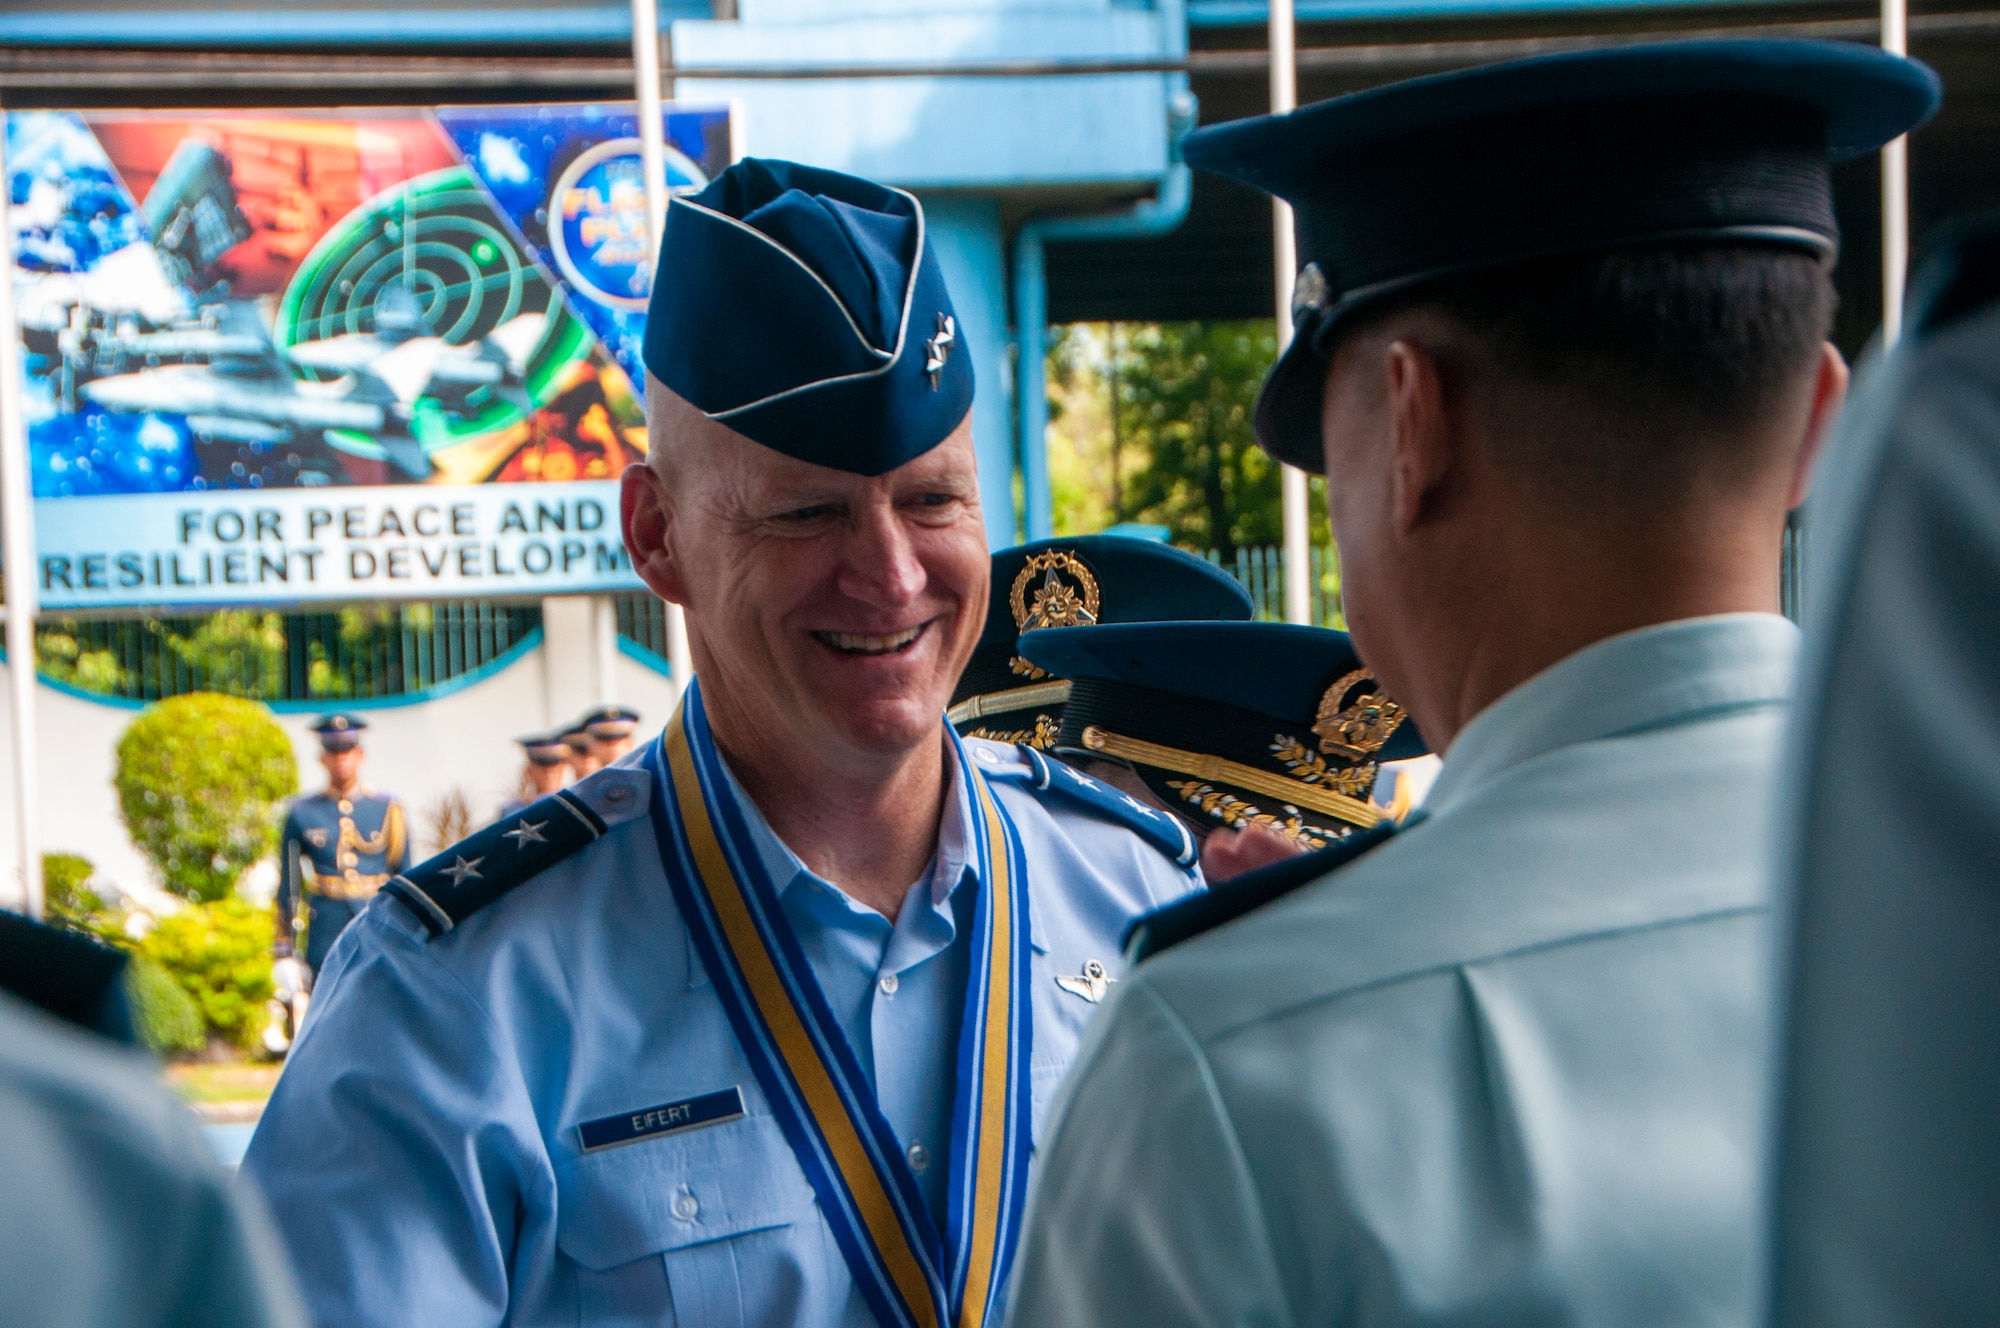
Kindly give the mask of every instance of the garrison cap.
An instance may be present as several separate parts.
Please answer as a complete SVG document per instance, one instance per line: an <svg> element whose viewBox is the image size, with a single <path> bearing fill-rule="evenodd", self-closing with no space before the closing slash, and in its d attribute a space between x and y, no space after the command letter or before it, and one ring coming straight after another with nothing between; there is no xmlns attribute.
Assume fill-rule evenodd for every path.
<svg viewBox="0 0 2000 1328"><path fill-rule="evenodd" d="M650 305L642 357L653 376L712 420L780 452L811 463L866 476L881 475L931 450L963 422L973 403L974 373L938 261L927 237L923 208L914 195L856 177L778 160L748 158L730 167L699 193L674 198L667 214Z"/></svg>
<svg viewBox="0 0 2000 1328"><path fill-rule="evenodd" d="M1807 251L1831 265L1838 246L1828 163L1870 151L1924 122L1940 102L1940 82L1927 66L1867 46L1811 40L1734 39L1654 43L1535 57L1400 82L1280 114L1220 125L1191 134L1183 152L1188 163L1274 194L1292 203L1302 268L1291 301L1296 337L1266 382L1256 413L1257 437L1272 454L1315 473L1321 472L1320 403L1333 331L1359 309L1442 278L1573 254L1667 244L1760 244Z"/></svg>
<svg viewBox="0 0 2000 1328"><path fill-rule="evenodd" d="M526 758L532 765L549 766L566 763L570 749L561 734L540 734L520 737L514 740L523 748Z"/></svg>
<svg viewBox="0 0 2000 1328"><path fill-rule="evenodd" d="M1255 608L1249 594L1233 577L1207 561L1165 544L1123 535L1104 534L1036 541L994 553L988 615L982 634L954 692L948 718L962 736L1025 744L1038 750L1047 750L1061 724L1068 685L1023 658L1017 644L1022 633L1049 628L1166 620L1249 620Z"/></svg>
<svg viewBox="0 0 2000 1328"><path fill-rule="evenodd" d="M333 753L351 750L360 744L362 731L368 727L366 720L358 716L338 713L322 717L310 726L310 730L318 735L323 751Z"/></svg>
<svg viewBox="0 0 2000 1328"><path fill-rule="evenodd" d="M635 729L641 717L636 710L620 705L610 704L597 707L585 714L580 722L581 727L592 739L615 740L629 736Z"/></svg>
<svg viewBox="0 0 2000 1328"><path fill-rule="evenodd" d="M1168 622L1037 632L1021 641L1021 649L1035 664L1073 684L1055 750L1128 763L1156 796L1201 827L1266 825L1310 850L1380 824L1384 815L1368 801L1380 762L1424 755L1425 744L1400 705L1386 695L1356 656L1346 633L1307 626L1254 622Z"/></svg>

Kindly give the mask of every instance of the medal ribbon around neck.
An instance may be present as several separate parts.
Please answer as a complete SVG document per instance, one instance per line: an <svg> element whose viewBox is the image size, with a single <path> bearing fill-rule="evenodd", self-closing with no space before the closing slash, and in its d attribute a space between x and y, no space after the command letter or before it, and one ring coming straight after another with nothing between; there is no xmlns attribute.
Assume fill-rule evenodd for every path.
<svg viewBox="0 0 2000 1328"><path fill-rule="evenodd" d="M1024 855L1018 833L948 726L942 726L957 753L961 795L974 810L974 859L983 869L959 1048L946 1238L941 1241L904 1153L806 960L751 836L710 735L697 682L646 759L655 777L651 814L668 881L740 1043L804 1172L858 1286L881 1324L894 1328L975 1328L998 1322L1000 1299L1018 1245L1031 1149L1029 907Z"/></svg>

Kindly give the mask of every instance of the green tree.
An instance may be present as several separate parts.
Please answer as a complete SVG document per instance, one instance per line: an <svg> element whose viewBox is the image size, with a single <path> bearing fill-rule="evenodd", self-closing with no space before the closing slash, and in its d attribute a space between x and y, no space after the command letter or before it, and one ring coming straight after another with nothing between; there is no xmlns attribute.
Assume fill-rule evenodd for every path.
<svg viewBox="0 0 2000 1328"><path fill-rule="evenodd" d="M297 765L290 741L262 704L209 693L194 693L169 699L141 714L119 740L114 778L124 822L134 843L156 868L166 888L196 902L227 897L246 868L273 849L277 804L298 791Z"/></svg>
<svg viewBox="0 0 2000 1328"><path fill-rule="evenodd" d="M269 698L279 695L285 669L286 635L280 614L233 610L223 610L198 621L193 632L185 635L157 627L172 654L204 685L246 697Z"/></svg>

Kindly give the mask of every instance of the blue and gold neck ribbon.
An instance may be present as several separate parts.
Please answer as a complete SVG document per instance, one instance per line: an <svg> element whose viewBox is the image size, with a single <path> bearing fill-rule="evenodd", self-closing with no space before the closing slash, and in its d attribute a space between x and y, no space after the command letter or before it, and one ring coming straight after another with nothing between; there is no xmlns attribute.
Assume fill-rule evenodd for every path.
<svg viewBox="0 0 2000 1328"><path fill-rule="evenodd" d="M1024 857L1018 832L948 726L940 725L957 751L961 794L974 811L974 859L982 868L958 1061L946 1232L940 1236L900 1145L785 916L713 742L697 683L647 757L655 777L651 814L668 881L729 1020L863 1295L885 1328L975 1328L996 1323L1019 1237L1031 1146L1031 1013L1029 905Z"/></svg>

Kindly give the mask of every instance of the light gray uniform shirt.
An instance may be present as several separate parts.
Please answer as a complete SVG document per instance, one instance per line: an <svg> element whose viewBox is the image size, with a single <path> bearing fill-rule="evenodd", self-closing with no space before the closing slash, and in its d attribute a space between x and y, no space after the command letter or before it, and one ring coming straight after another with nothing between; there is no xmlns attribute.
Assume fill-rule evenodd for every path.
<svg viewBox="0 0 2000 1328"><path fill-rule="evenodd" d="M192 1114L160 1082L149 1056L73 1028L10 996L0 993L0 1328L146 1328L150 1325L199 1325L203 1328L290 1328L305 1323L276 1243L251 1195L234 1189L203 1141Z"/></svg>
<svg viewBox="0 0 2000 1328"><path fill-rule="evenodd" d="M1009 1319L1017 1328L1458 1324L1719 1325L1751 1322L1759 1270L1758 1203L1770 1020L1766 903L1774 776L1797 632L1774 615L1731 615L1652 627L1593 644L1518 687L1479 715L1452 746L1422 822L1349 867L1141 965L1088 1033L1043 1153Z"/></svg>

